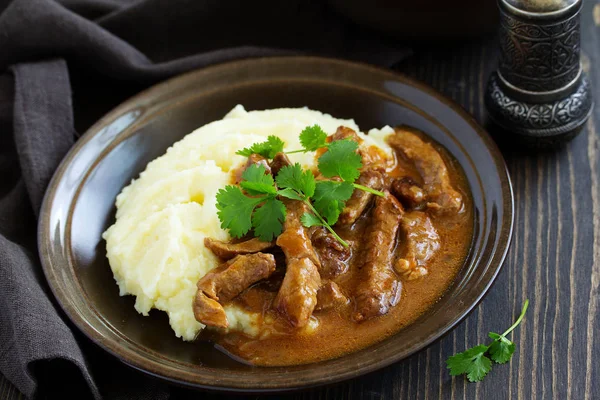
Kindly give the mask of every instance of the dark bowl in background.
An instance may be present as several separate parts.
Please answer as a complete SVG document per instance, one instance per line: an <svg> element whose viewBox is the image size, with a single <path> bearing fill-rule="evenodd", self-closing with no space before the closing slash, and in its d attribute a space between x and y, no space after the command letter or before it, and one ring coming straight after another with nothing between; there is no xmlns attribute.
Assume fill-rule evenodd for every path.
<svg viewBox="0 0 600 400"><path fill-rule="evenodd" d="M420 40L435 39L453 39L471 37L495 32L499 22L499 13L496 0L461 0L457 1L439 0L420 1L396 0L328 0L329 4L342 15L359 24L387 34L398 39L416 39Z"/></svg>
<svg viewBox="0 0 600 400"><path fill-rule="evenodd" d="M83 135L63 160L49 186L40 214L38 240L43 269L51 289L66 314L81 331L97 344L129 365L157 377L191 387L243 392L283 391L330 383L354 377L388 365L422 349L449 331L469 313L482 298L499 272L510 241L513 219L513 201L511 183L502 157L490 137L464 110L429 87L392 72L361 64L315 57L281 57L246 60L206 68L166 81L130 99L105 116ZM155 158L163 154L168 147L199 126L220 118L239 102L249 109L308 106L342 118L354 118L363 130L386 125L407 124L422 130L446 148L462 166L472 191L474 206L474 236L469 256L447 294L415 323L384 340L363 350L332 360L291 367L253 367L234 360L207 343L186 343L174 336L164 312L154 311L144 318L134 310L132 296L120 297L109 266L101 233L114 222L116 195Z"/></svg>

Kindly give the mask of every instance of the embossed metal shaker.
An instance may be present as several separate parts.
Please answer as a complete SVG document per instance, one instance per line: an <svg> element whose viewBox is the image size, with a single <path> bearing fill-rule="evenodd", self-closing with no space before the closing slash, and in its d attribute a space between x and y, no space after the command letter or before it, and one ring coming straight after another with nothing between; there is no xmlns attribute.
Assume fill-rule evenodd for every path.
<svg viewBox="0 0 600 400"><path fill-rule="evenodd" d="M582 0L497 0L501 12L500 37L500 62L498 70L492 74L488 83L485 101L491 120L503 129L502 135L511 135L535 146L553 146L569 140L578 134L591 113L593 100L589 81L581 66L580 57L580 13Z"/></svg>

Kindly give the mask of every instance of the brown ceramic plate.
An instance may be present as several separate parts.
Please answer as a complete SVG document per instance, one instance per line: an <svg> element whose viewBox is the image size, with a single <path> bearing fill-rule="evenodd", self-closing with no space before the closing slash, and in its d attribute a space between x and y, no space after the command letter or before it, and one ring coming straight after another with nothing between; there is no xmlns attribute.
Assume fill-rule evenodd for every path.
<svg viewBox="0 0 600 400"><path fill-rule="evenodd" d="M73 323L98 345L133 367L170 381L197 388L250 392L282 391L330 383L358 376L396 362L425 347L450 330L469 313L483 297L501 268L511 237L513 217L513 199L510 181L502 156L486 132L463 110L428 87L395 73L365 65L329 59L305 57L285 57L247 60L207 68L172 79L141 93L115 109L90 128L63 160L50 185L42 208L39 226L39 248L45 274L55 296ZM471 251L457 279L443 298L415 323L387 339L363 350L333 360L292 367L252 367L234 360L207 343L187 343L175 337L163 312L154 311L146 318L134 311L132 296L120 297L105 255L105 244L100 235L114 220L116 195L155 158L163 154L168 147L199 126L220 118L239 102L249 110L306 106L343 118L354 118L362 129L391 125L408 124L425 132L445 147L462 165L471 188L475 207L474 234Z"/></svg>

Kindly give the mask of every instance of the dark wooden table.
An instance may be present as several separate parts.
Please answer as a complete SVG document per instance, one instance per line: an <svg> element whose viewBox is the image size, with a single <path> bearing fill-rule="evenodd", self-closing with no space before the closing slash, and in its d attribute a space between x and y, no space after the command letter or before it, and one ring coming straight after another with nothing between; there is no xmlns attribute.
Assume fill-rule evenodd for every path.
<svg viewBox="0 0 600 400"><path fill-rule="evenodd" d="M582 13L583 65L595 86L596 106L585 130L562 150L550 153L522 152L513 148L503 150L512 178L515 195L515 226L512 244L503 268L489 294L475 311L449 334L425 350L403 361L369 375L333 386L277 397L293 399L351 398L360 399L600 399L600 318L599 314L600 246L600 0L587 0ZM494 39L423 49L396 69L426 82L461 104L481 122L485 124L485 110L481 99L489 73L497 65ZM512 336L517 343L516 353L509 365L495 366L482 383L469 383L462 377L451 378L444 366L446 358L471 346L485 342L489 331L502 331L511 325L526 298L531 302L525 322ZM19 399L23 396L0 375L0 399ZM173 393L175 398L198 398L198 394L174 388ZM202 393L202 399L243 398Z"/></svg>

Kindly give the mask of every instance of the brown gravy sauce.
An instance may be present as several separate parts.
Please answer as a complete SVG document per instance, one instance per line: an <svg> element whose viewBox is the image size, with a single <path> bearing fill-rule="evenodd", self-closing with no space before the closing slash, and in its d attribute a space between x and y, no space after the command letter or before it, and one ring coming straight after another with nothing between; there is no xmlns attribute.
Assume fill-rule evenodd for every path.
<svg viewBox="0 0 600 400"><path fill-rule="evenodd" d="M281 318L271 308L271 303L275 297L285 270L285 261L282 255L276 255L278 262L278 270L268 281L259 283L246 291L233 301L240 307L275 319L278 332L287 334L273 335L263 339L249 337L239 333L232 332L225 334L205 330L203 337L213 341L232 355L253 365L276 366L304 364L338 357L361 349L387 338L413 322L441 298L460 270L467 255L472 241L473 221L472 201L468 184L458 163L440 146L433 143L447 165L454 188L463 195L464 207L462 213L440 216L431 216L432 222L441 239L441 247L428 264L429 274L422 278L410 281L402 280L402 292L400 302L385 315L358 323L351 318L353 304L338 310L315 311L312 317L318 319L319 325L315 331L309 333L293 331L285 320ZM346 296L352 299L352 291L356 284L356 263L361 261L353 245L353 254L348 262L350 267L348 272L334 279ZM359 243L368 222L368 213L364 214L350 229L335 229L341 237L355 245ZM406 173L417 176L412 166L397 156L397 166L389 175L396 176ZM397 251L403 252L401 239Z"/></svg>

